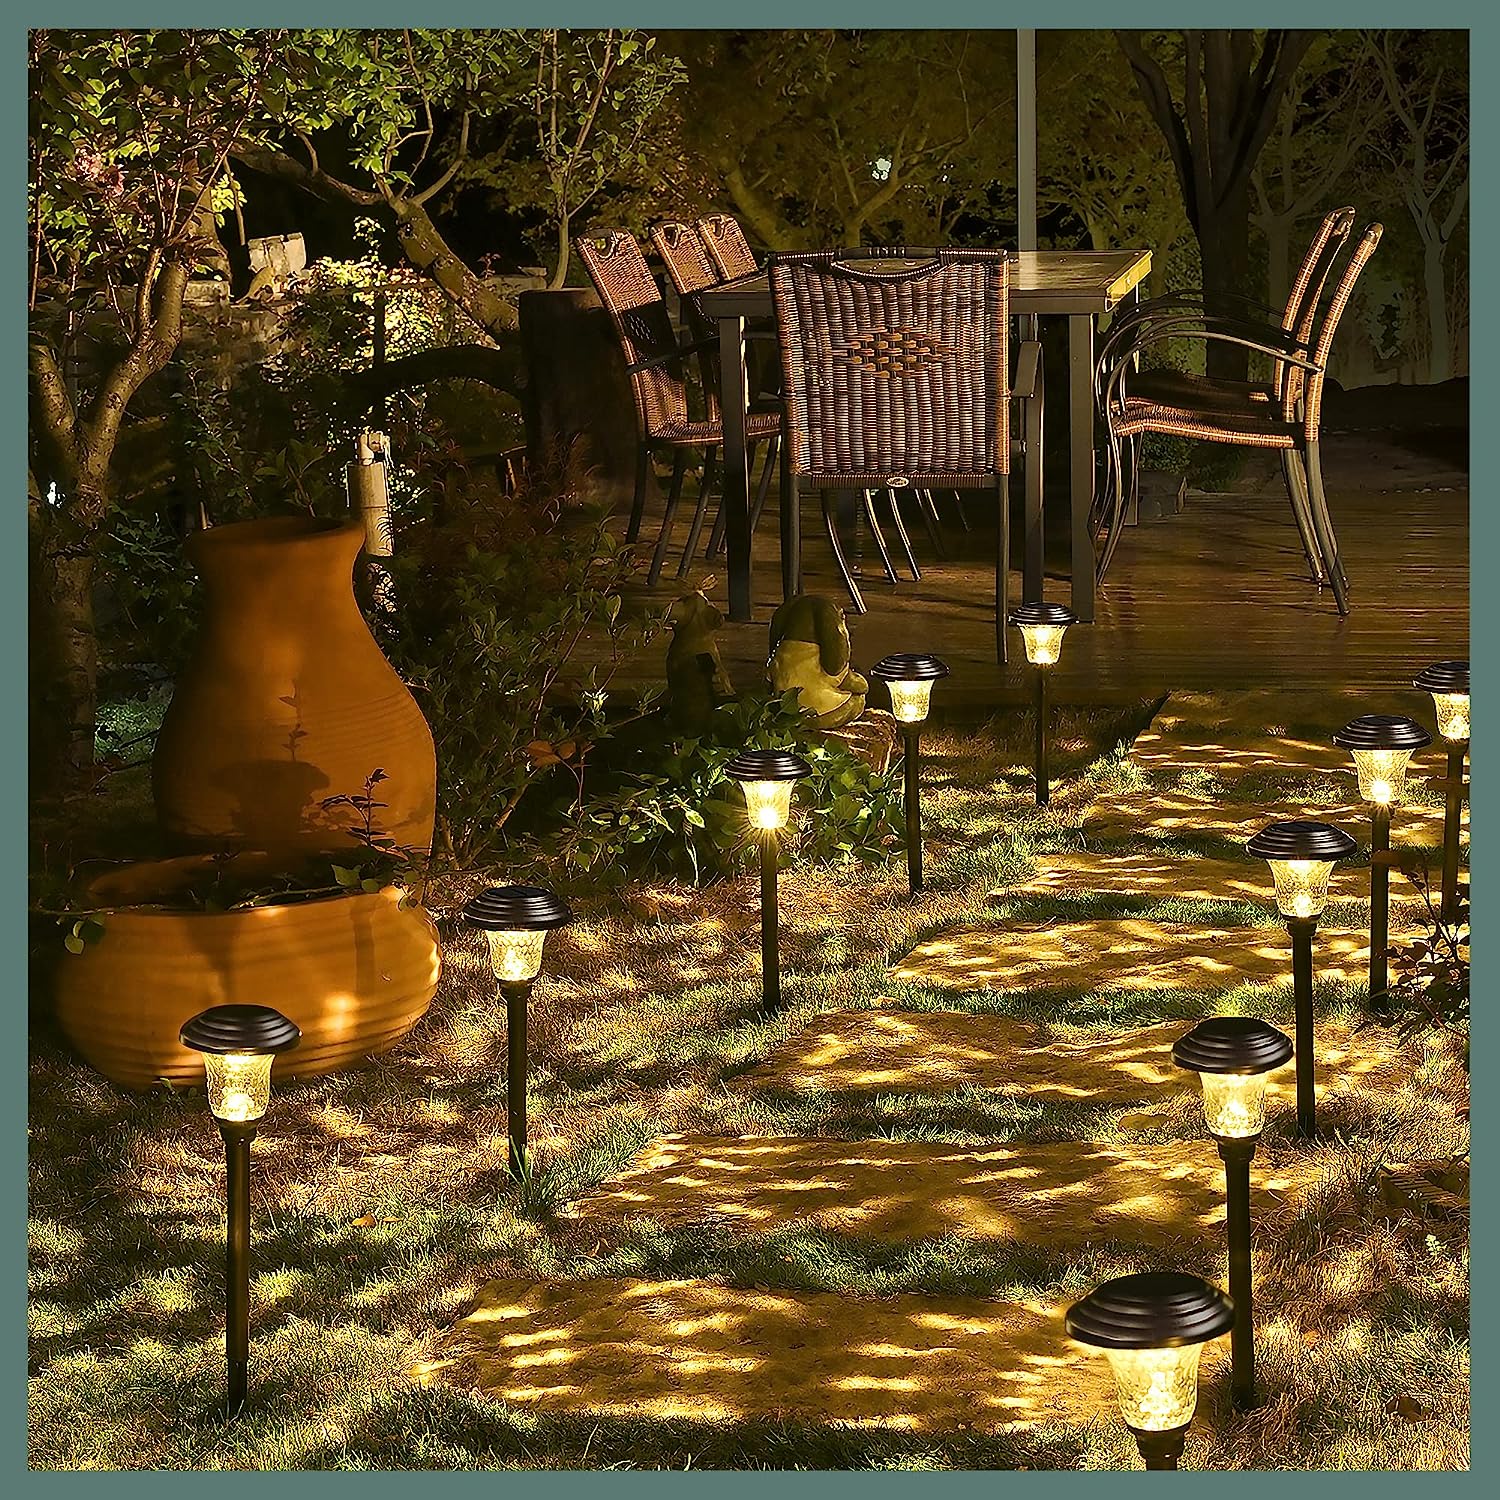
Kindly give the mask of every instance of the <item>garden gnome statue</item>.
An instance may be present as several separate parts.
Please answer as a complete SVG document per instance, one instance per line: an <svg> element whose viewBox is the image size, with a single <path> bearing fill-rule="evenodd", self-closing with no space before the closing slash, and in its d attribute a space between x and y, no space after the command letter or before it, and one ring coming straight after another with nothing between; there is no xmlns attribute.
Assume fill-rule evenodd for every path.
<svg viewBox="0 0 1500 1500"><path fill-rule="evenodd" d="M667 651L666 670L669 720L677 730L694 735L707 731L714 709L734 692L719 653L714 633L725 621L721 612L701 591L683 595L672 604L668 617L673 634Z"/></svg>
<svg viewBox="0 0 1500 1500"><path fill-rule="evenodd" d="M821 596L802 594L782 604L773 614L770 625L771 654L767 668L773 688L778 694L796 688L803 713L812 715L820 728L841 728L858 717L864 709L868 682L850 667L851 646L843 608Z"/></svg>

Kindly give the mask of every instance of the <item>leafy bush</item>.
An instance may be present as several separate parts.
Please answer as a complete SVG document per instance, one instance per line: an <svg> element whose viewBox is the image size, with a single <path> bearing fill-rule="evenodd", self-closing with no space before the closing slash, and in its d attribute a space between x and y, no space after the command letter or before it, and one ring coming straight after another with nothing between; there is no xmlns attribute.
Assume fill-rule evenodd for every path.
<svg viewBox="0 0 1500 1500"><path fill-rule="evenodd" d="M1403 873L1424 898L1429 931L1414 939L1393 943L1388 950L1390 981L1383 995L1374 997L1384 1014L1396 1013L1399 1033L1407 1037L1429 1027L1450 1032L1462 1041L1464 1067L1469 1066L1470 988L1470 912L1467 900L1460 900L1454 921L1445 921L1433 901L1424 860L1408 855L1399 861Z"/></svg>
<svg viewBox="0 0 1500 1500"><path fill-rule="evenodd" d="M586 800L575 812L560 841L564 861L577 868L616 868L623 873L687 878L698 884L742 869L754 859L755 844L747 826L743 794L724 774L725 764L743 748L793 749L812 765L813 775L797 784L793 822L783 836L797 860L820 863L885 860L905 836L900 789L893 778L879 775L840 740L827 738L798 708L795 689L778 697L746 696L719 707L705 735L659 741L659 750L643 749L609 792Z"/></svg>

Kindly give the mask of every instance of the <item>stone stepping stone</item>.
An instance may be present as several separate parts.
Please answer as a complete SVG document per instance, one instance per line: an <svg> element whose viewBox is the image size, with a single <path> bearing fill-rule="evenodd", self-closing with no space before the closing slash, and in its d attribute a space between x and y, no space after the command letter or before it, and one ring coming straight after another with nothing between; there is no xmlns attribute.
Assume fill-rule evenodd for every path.
<svg viewBox="0 0 1500 1500"><path fill-rule="evenodd" d="M1173 692L1148 728L1134 741L1130 758L1144 769L1156 773L1206 771L1225 781L1242 776L1295 776L1325 772L1353 775L1349 752L1332 744L1332 734L1352 718L1365 713L1403 714L1432 729L1431 697L1414 689L1384 692L1339 694L1258 690L1221 694ZM1443 776L1443 751L1436 749L1418 753L1411 764L1416 775Z"/></svg>
<svg viewBox="0 0 1500 1500"><path fill-rule="evenodd" d="M765 1231L801 1221L838 1233L891 1242L909 1242L956 1232L979 1239L1023 1242L1062 1253L1111 1239L1154 1248L1219 1253L1224 1215L1223 1166L1212 1143L1206 1140L1136 1147L1075 1142L1009 1145L978 1150L927 1142L873 1140L851 1141L782 1136L734 1138L686 1133L660 1138L628 1169L570 1208L569 1216L618 1226L627 1219L644 1216L669 1229L714 1222L749 1231ZM1306 1153L1269 1168L1259 1155L1252 1169L1258 1216L1321 1175Z"/></svg>
<svg viewBox="0 0 1500 1500"><path fill-rule="evenodd" d="M482 1287L476 1308L442 1337L433 1356L410 1372L423 1385L440 1382L479 1392L539 1415L706 1422L777 1420L928 1432L1086 1421L1114 1410L1113 1384L1104 1358L1071 1342L1063 1327L1064 1302L998 1302L989 1298L904 1295L878 1299L819 1292L744 1290L702 1281L595 1280L494 1282Z"/></svg>
<svg viewBox="0 0 1500 1500"><path fill-rule="evenodd" d="M1007 1017L951 1011L910 1011L887 999L890 1009L835 1012L819 1017L807 1029L780 1044L740 1081L747 1090L764 1094L803 1095L821 1092L849 1096L884 1094L944 1096L970 1087L1052 1104L1076 1104L1102 1108L1156 1101L1199 1089L1197 1079L1172 1063L1171 1045L1192 1026L1181 1019L1133 1029L1114 1036L1079 1039ZM1370 1028L1353 1034L1343 1023L1320 1021L1317 1027L1318 1088L1403 1074L1413 1067L1398 1039ZM1295 1096L1294 1070L1288 1066L1273 1076L1269 1098L1292 1102Z"/></svg>
<svg viewBox="0 0 1500 1500"><path fill-rule="evenodd" d="M947 930L919 944L888 971L893 979L934 987L987 991L1084 994L1102 990L1133 990L1162 987L1186 990L1230 990L1246 983L1291 982L1291 944L1284 927L1218 929L1124 918ZM1318 978L1354 980L1368 976L1368 933L1320 927L1315 942L1315 970Z"/></svg>
<svg viewBox="0 0 1500 1500"><path fill-rule="evenodd" d="M1086 810L1082 826L1085 837L1095 841L1128 843L1146 839L1220 840L1234 848L1249 864L1264 864L1243 853L1243 844L1269 822L1281 819L1308 819L1331 823L1349 833L1365 849L1370 837L1370 813L1365 803L1353 802L1332 805L1236 804L1183 792L1139 793L1102 795ZM1393 818L1391 840L1396 848L1428 848L1436 861L1440 859L1444 811L1441 806L1408 806L1399 807ZM1467 831L1469 817L1466 803L1461 826Z"/></svg>

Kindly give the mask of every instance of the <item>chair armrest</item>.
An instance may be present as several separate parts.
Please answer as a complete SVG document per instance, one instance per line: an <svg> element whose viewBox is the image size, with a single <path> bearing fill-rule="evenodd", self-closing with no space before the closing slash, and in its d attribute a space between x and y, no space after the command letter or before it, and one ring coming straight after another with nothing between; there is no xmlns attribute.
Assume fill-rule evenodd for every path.
<svg viewBox="0 0 1500 1500"><path fill-rule="evenodd" d="M1206 342L1229 343L1261 353L1311 372L1321 372L1324 367L1305 355L1305 346L1291 336L1283 334L1278 342L1272 343L1251 335L1265 332L1252 325L1239 324L1231 320L1214 320L1215 326L1168 327L1145 336L1140 345L1133 346L1120 356L1099 388L1107 415L1113 403L1119 384L1139 349L1170 338L1189 338Z"/></svg>
<svg viewBox="0 0 1500 1500"><path fill-rule="evenodd" d="M626 364L626 372L632 374L658 368L703 350L717 347L718 341L716 337L708 337L684 344L673 350L651 358Z"/></svg>
<svg viewBox="0 0 1500 1500"><path fill-rule="evenodd" d="M1041 388L1041 371L1042 351L1040 343L1035 341L1025 341L1018 346L1016 366L1010 393L1011 399L1029 399L1038 395Z"/></svg>

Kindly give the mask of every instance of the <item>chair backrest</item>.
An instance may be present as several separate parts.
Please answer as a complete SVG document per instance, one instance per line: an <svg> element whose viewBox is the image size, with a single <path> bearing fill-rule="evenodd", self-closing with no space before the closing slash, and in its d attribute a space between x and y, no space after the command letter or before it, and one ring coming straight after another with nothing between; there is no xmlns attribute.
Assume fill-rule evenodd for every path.
<svg viewBox="0 0 1500 1500"><path fill-rule="evenodd" d="M669 221L653 226L650 233L653 247L665 266L673 286L680 297L685 299L706 288L718 285L725 278L711 257L707 246L696 227L679 221Z"/></svg>
<svg viewBox="0 0 1500 1500"><path fill-rule="evenodd" d="M713 214L698 220L697 228L710 255L725 281L758 272L759 267L738 221L729 214Z"/></svg>
<svg viewBox="0 0 1500 1500"><path fill-rule="evenodd" d="M1354 226L1356 211L1351 205L1331 210L1324 218L1308 247L1289 292L1281 327L1305 345L1309 342L1318 306L1328 277ZM1301 391L1303 370L1278 361L1275 370L1274 382L1277 395L1283 398L1285 411L1290 414Z"/></svg>
<svg viewBox="0 0 1500 1500"><path fill-rule="evenodd" d="M625 231L613 231L602 239L580 238L578 250L602 303L611 319L629 371L642 437L651 437L679 426L688 420L688 403L682 363L676 356L679 347L664 300L635 238ZM649 369L630 368L656 360Z"/></svg>
<svg viewBox="0 0 1500 1500"><path fill-rule="evenodd" d="M1359 277L1378 245L1383 234L1383 224L1374 222L1367 226L1353 250L1331 294L1316 341L1310 350L1309 357L1316 368L1306 374L1305 409L1304 417L1307 437L1310 441L1318 437L1321 401L1329 353L1340 320L1348 305Z"/></svg>
<svg viewBox="0 0 1500 1500"><path fill-rule="evenodd" d="M790 462L793 473L864 487L929 479L956 487L995 484L1008 471L1008 258L1005 252L940 251L919 266L859 264L863 252L854 250L772 256L770 277L781 342Z"/></svg>

